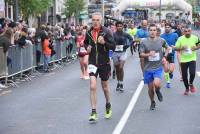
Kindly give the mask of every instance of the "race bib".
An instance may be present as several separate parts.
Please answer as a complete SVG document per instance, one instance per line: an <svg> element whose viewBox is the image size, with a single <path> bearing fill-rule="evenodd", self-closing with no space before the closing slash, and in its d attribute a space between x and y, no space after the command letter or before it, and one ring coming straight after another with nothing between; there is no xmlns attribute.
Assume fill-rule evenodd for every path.
<svg viewBox="0 0 200 134"><path fill-rule="evenodd" d="M94 73L95 75L97 71L97 67L91 64L89 64L88 67L88 72L90 73Z"/></svg>
<svg viewBox="0 0 200 134"><path fill-rule="evenodd" d="M159 53L155 53L155 55L153 56L149 56L148 60L149 58L149 61L159 61L160 59L160 54Z"/></svg>
<svg viewBox="0 0 200 134"><path fill-rule="evenodd" d="M192 53L192 52L191 48L187 48L187 49L183 51L184 55L191 55Z"/></svg>
<svg viewBox="0 0 200 134"><path fill-rule="evenodd" d="M123 45L116 45L115 51L120 52L124 51L123 50Z"/></svg>
<svg viewBox="0 0 200 134"><path fill-rule="evenodd" d="M86 49L84 48L86 47L80 47L80 52L83 53L87 53Z"/></svg>

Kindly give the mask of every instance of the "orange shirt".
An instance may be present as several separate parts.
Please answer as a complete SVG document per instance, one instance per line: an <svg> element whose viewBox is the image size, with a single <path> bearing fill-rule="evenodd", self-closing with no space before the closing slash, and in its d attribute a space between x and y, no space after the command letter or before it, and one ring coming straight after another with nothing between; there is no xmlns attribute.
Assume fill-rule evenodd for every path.
<svg viewBox="0 0 200 134"><path fill-rule="evenodd" d="M49 39L45 39L42 43L42 50L43 54L47 55L51 55L51 49L49 47Z"/></svg>

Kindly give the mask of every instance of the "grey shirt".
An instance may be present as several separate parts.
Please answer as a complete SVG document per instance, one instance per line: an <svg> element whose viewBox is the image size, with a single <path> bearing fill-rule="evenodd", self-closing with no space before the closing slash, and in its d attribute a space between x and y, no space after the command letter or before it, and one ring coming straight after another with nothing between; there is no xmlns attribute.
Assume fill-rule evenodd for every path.
<svg viewBox="0 0 200 134"><path fill-rule="evenodd" d="M159 37L154 40L152 40L149 38L142 39L140 47L140 53L149 53L151 51L155 51L155 55L153 56L146 57L144 60L144 69L145 71L149 71L161 68L162 66L163 51L162 47L167 48L168 46L165 40Z"/></svg>

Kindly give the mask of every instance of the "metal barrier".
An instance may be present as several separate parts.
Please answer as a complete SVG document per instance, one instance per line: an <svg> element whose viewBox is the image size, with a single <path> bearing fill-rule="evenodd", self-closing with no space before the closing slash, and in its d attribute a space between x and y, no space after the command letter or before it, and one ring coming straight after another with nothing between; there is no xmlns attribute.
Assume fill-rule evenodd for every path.
<svg viewBox="0 0 200 134"><path fill-rule="evenodd" d="M8 79L8 78L12 78L20 74L21 78L24 78L28 80L31 80L24 72L32 70L36 67L43 65L43 59L42 48L40 43L39 43L35 45L27 44L25 48L22 48L17 45L11 46L8 50L8 54L6 55L3 51L3 49L4 48L0 47L0 79L5 78L5 82L7 85ZM71 56L72 58L76 53L76 47L74 39L73 38L70 40L65 40L64 42L58 41L60 40L55 40L53 44L56 54L55 55L51 57L51 59L50 63L63 62L63 58L64 59ZM72 46L72 50L69 54L69 52L67 52L67 49L70 44L70 42ZM7 55L11 61L10 64L7 65ZM12 83L16 86L18 85L11 80L8 80Z"/></svg>
<svg viewBox="0 0 200 134"><path fill-rule="evenodd" d="M0 47L0 78L5 78L7 74L7 53L4 53L3 51L3 47Z"/></svg>

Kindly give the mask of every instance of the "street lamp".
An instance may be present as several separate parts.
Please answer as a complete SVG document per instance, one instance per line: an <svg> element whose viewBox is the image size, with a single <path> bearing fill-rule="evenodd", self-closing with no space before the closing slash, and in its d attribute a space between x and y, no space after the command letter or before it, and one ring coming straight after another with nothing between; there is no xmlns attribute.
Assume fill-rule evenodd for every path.
<svg viewBox="0 0 200 134"><path fill-rule="evenodd" d="M159 22L161 22L161 0L160 0L159 9Z"/></svg>
<svg viewBox="0 0 200 134"><path fill-rule="evenodd" d="M102 0L102 25L104 25L104 0Z"/></svg>

